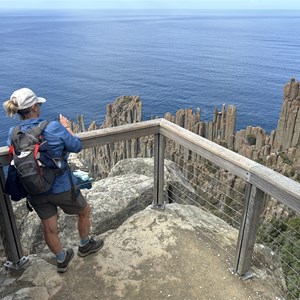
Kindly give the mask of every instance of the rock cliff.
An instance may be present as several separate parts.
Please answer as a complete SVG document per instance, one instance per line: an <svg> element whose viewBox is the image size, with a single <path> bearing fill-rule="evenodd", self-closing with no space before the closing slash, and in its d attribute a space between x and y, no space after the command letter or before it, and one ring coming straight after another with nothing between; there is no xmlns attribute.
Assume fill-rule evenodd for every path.
<svg viewBox="0 0 300 300"><path fill-rule="evenodd" d="M193 132L269 167L295 180L300 181L300 149L299 145L300 117L299 107L300 103L299 88L299 83L292 79L284 88L282 107L277 127L268 135L263 128L250 126L236 132L235 128L236 116L236 106L223 106L220 112L215 108L213 120L202 122L201 117L201 110L199 109L195 112L191 109L181 109L174 115L168 113L164 114L166 119ZM203 204L209 207L213 204L220 208L226 207L228 199L235 197L238 203L242 203L243 199L239 193L244 194L245 186L240 179L217 167L186 149L168 140L166 144L166 158L175 162L183 172L186 178L191 181L198 194L204 198ZM113 166L122 159L140 157L144 158L153 156L153 136L131 140L120 143L84 150L80 157L94 178L105 178ZM142 105L138 96L123 96L107 107L107 116L100 128L141 121L142 111ZM273 205L277 206L276 201L270 199L271 203L265 211L279 217L287 217L290 213L280 207L273 209ZM214 193L217 184L213 181L226 182L227 188L224 184L217 188L222 192L208 198L207 189ZM83 119L81 118L78 125L74 125L75 129L80 130ZM99 127L94 123L88 128L91 130ZM236 219L235 212L231 210L232 217ZM236 212L242 212L237 207ZM232 194L234 189L236 191L235 195ZM217 204L215 198L219 199Z"/></svg>
<svg viewBox="0 0 300 300"><path fill-rule="evenodd" d="M199 109L195 112L191 109L182 109L177 111L175 115L168 113L164 114L166 119L193 132L237 152L242 155L261 163L296 180L300 180L300 114L299 110L300 104L300 96L299 83L295 79L291 79L290 83L286 84L284 88L282 106L277 127L269 135L262 127L254 127L250 125L240 131L235 131L236 117L237 112L235 106L229 105L227 108L224 104L220 112L215 108L213 120L203 122L201 119L201 110ZM89 166L93 176L102 178L106 176L113 165L118 161L125 158L144 157L151 157L153 150L153 141L151 137L124 142L117 145L110 145L88 151L89 155L83 155L85 159L92 157L93 161L88 161ZM142 117L142 104L138 96L124 97L119 98L112 104L108 105L106 118L100 128L104 128L129 123L140 122ZM168 146L168 157L172 157L175 147ZM92 123L88 130L94 129L99 127ZM79 130L83 126L75 125L75 129ZM83 123L82 118L79 123ZM182 153L177 155L181 157Z"/></svg>

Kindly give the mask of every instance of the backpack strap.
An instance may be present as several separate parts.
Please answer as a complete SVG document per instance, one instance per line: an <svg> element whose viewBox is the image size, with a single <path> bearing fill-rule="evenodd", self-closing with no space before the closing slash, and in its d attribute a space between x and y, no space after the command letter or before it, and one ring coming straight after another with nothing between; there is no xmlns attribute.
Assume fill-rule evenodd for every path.
<svg viewBox="0 0 300 300"><path fill-rule="evenodd" d="M15 153L15 146L13 142L16 138L18 133L20 132L21 128L21 126L19 125L17 126L15 126L12 131L11 138L10 137L11 143L9 149L9 161L11 162L13 160L13 156Z"/></svg>
<svg viewBox="0 0 300 300"><path fill-rule="evenodd" d="M50 122L46 120L41 122L38 124L39 129L40 127L42 131L44 130L49 123Z"/></svg>
<svg viewBox="0 0 300 300"><path fill-rule="evenodd" d="M70 167L68 164L67 169L68 167L69 178L71 186L71 188L72 200L75 201L77 197L76 192L76 188L74 182L73 183L72 172Z"/></svg>
<svg viewBox="0 0 300 300"><path fill-rule="evenodd" d="M66 163L66 167L65 168L64 167L62 172L68 171L69 181L70 181L71 189L72 200L75 201L77 197L76 192L76 187L73 180L72 173L70 166L67 160L66 158L65 160L66 151L64 151L60 159Z"/></svg>
<svg viewBox="0 0 300 300"><path fill-rule="evenodd" d="M15 127L14 128L12 132L11 139L12 143L17 139L17 135L21 132L25 132L33 138L31 139L37 143L41 141L41 135L44 130L49 123L47 120L41 122L36 126L34 126L27 130L22 131L20 125Z"/></svg>
<svg viewBox="0 0 300 300"><path fill-rule="evenodd" d="M45 120L45 121L40 122L38 125L33 127L29 129L30 132L35 138L40 139L40 136L46 127L49 123L49 122Z"/></svg>
<svg viewBox="0 0 300 300"><path fill-rule="evenodd" d="M12 141L16 138L17 134L21 129L21 128L20 124L19 126L14 127L11 135L11 141Z"/></svg>

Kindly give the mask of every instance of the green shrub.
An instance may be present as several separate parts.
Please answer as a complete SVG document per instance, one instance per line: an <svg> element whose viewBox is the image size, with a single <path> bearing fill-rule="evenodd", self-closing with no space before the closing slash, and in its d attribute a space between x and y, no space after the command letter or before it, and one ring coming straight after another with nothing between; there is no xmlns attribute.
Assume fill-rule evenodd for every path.
<svg viewBox="0 0 300 300"><path fill-rule="evenodd" d="M259 228L257 238L258 242L267 244L272 250L276 251L278 255L283 261L282 266L283 271L286 278L286 282L288 291L288 296L292 299L297 299L300 297L300 293L299 289L300 285L300 276L299 278L300 270L300 218L293 218L289 220L286 224L282 221L274 218L267 223L263 223Z"/></svg>
<svg viewBox="0 0 300 300"><path fill-rule="evenodd" d="M290 172L290 177L294 177L295 175L295 168L296 167L292 166Z"/></svg>
<svg viewBox="0 0 300 300"><path fill-rule="evenodd" d="M283 163L290 165L292 164L292 162L288 157L287 153L285 152L280 152L279 155L282 159Z"/></svg>
<svg viewBox="0 0 300 300"><path fill-rule="evenodd" d="M266 160L262 158L258 158L257 162L261 164L262 165L266 165Z"/></svg>

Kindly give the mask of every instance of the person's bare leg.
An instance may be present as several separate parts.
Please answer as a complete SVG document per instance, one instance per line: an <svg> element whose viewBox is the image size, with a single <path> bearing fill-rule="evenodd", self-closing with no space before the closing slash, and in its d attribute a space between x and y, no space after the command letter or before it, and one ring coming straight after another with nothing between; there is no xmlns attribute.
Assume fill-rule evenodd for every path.
<svg viewBox="0 0 300 300"><path fill-rule="evenodd" d="M92 253L96 252L102 248L105 242L101 239L97 240L93 239L95 238L89 237L90 231L90 211L91 209L88 203L85 208L82 210L78 216L78 229L81 240L78 249L77 253L80 257L84 257Z"/></svg>
<svg viewBox="0 0 300 300"><path fill-rule="evenodd" d="M44 233L44 236L46 243L51 251L56 255L60 253L62 250L62 248L60 240L58 236L57 213L56 215L54 215L54 216L44 220L42 220Z"/></svg>
<svg viewBox="0 0 300 300"><path fill-rule="evenodd" d="M79 235L81 239L87 239L89 235L90 231L90 211L91 209L89 204L87 204L83 210L78 214L78 229Z"/></svg>

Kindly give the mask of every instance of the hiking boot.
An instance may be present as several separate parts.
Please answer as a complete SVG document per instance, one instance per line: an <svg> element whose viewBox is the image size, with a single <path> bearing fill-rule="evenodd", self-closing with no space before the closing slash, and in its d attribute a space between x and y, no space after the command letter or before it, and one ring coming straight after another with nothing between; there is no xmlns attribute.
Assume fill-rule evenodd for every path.
<svg viewBox="0 0 300 300"><path fill-rule="evenodd" d="M65 256L64 261L60 262L57 261L57 272L59 273L63 273L67 271L68 269L68 265L69 263L72 259L74 255L74 252L72 248L67 248L69 249L63 249L65 253Z"/></svg>
<svg viewBox="0 0 300 300"><path fill-rule="evenodd" d="M90 238L88 243L83 246L79 246L78 249L78 254L80 257L84 257L92 253L94 253L101 249L103 247L104 243L102 239L100 239L97 241L92 238Z"/></svg>

